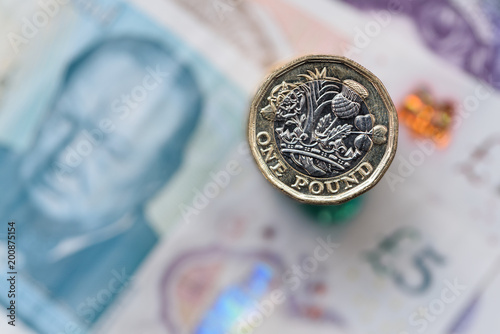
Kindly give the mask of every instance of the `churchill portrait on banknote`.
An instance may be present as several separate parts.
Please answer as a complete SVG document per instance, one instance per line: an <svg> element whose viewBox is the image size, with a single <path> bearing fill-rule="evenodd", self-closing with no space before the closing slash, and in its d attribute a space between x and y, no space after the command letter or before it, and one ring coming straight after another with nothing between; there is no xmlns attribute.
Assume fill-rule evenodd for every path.
<svg viewBox="0 0 500 334"><path fill-rule="evenodd" d="M102 310L93 308L82 302L99 291L100 284L80 284L89 280L107 282L113 271L130 277L158 239L144 214L146 202L165 186L180 167L192 135L199 121L203 104L201 91L194 74L176 52L154 41L137 37L123 37L103 40L87 47L74 57L62 74L58 90L28 151L20 154L7 149L0 149L0 163L7 172L2 174L3 181L12 191L2 193L1 216L22 221L23 227L19 237L19 248L26 257L23 262L25 271L35 280L43 283L52 294L76 310L78 315L89 323L94 321ZM134 248L134 253L120 252L125 248Z"/></svg>

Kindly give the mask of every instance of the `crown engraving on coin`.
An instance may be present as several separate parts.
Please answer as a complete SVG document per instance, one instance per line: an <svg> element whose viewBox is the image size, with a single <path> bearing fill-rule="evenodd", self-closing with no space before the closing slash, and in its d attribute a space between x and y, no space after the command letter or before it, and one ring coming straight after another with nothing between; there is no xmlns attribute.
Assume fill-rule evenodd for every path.
<svg viewBox="0 0 500 334"><path fill-rule="evenodd" d="M387 128L382 125L374 125L375 120L364 105L363 99L367 98L369 94L365 87L353 80L346 80L341 83L338 79L326 76L327 69L323 68L320 72L316 67L315 72L308 71L308 75L300 75L305 81L291 83L283 82L274 88L269 99L269 105L262 109L261 113L266 120L274 121L275 133L280 151L289 164L309 175L320 177L327 177L340 174L359 162L370 149L375 141L379 144L383 144L387 138L380 135L387 132Z"/></svg>
<svg viewBox="0 0 500 334"><path fill-rule="evenodd" d="M292 197L301 201L316 204L338 204L353 198L369 189L377 183L393 159L396 148L397 132L397 115L393 104L383 86L375 76L359 65L345 58L329 56L310 56L298 60L273 73L258 93L252 106L249 124L249 139L253 154L262 172L276 186Z"/></svg>

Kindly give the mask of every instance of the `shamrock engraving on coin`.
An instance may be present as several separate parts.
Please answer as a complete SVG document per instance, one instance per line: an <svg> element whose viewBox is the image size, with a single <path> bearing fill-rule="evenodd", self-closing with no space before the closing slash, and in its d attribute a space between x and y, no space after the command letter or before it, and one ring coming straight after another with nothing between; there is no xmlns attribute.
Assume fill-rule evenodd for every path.
<svg viewBox="0 0 500 334"><path fill-rule="evenodd" d="M396 110L385 88L378 78L360 65L346 58L333 56L308 56L296 60L272 73L257 93L251 107L248 129L248 137L252 153L262 173L273 185L299 201L314 204L340 204L360 195L373 187L381 178L393 160L397 148L398 126Z"/></svg>

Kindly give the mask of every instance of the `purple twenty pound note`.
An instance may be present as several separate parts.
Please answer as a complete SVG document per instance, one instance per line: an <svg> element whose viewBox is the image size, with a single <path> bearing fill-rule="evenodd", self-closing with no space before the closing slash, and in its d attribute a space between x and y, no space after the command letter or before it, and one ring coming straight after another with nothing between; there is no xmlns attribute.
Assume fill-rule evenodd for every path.
<svg viewBox="0 0 500 334"><path fill-rule="evenodd" d="M392 13L406 15L412 19L418 27L421 36L429 48L447 60L459 66L467 72L500 90L500 35L499 31L500 23L500 5L496 2L489 0L472 1L470 6L474 6L474 11L467 8L461 8L452 0L342 0L363 10L386 10ZM484 37L485 26L489 37ZM484 30L476 28L479 23Z"/></svg>

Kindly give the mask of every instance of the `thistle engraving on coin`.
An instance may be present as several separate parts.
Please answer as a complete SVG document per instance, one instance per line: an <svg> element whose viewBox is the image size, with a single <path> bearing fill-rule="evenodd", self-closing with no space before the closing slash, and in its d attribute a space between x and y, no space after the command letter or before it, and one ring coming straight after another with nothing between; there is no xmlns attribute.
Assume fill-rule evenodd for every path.
<svg viewBox="0 0 500 334"><path fill-rule="evenodd" d="M397 145L397 115L393 104L382 83L371 73L359 65L345 58L330 56L309 56L294 61L273 73L258 92L252 105L249 123L249 140L254 157L264 175L277 187L295 199L313 204L339 204L357 196L374 186L379 180L392 161Z"/></svg>

